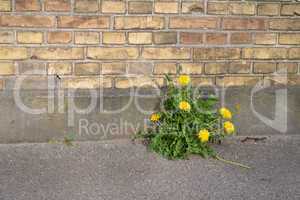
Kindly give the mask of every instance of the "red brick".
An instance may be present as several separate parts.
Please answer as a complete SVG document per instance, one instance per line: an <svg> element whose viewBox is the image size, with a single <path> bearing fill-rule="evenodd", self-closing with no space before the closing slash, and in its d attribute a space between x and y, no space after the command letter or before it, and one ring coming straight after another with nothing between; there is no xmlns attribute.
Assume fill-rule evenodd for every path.
<svg viewBox="0 0 300 200"><path fill-rule="evenodd" d="M37 15L33 16L15 16L7 15L3 15L1 16L0 17L0 25L4 27L6 26L9 27L37 27L35 28L48 27L46 28L54 27L55 23L55 18L52 16L41 16Z"/></svg>
<svg viewBox="0 0 300 200"><path fill-rule="evenodd" d="M16 11L40 11L41 9L41 5L39 0L16 0L15 5L16 7Z"/></svg>
<svg viewBox="0 0 300 200"><path fill-rule="evenodd" d="M59 16L58 19L58 27L61 28L91 28L89 29L96 28L109 28L109 17L105 17L99 16L98 17L92 16Z"/></svg>
<svg viewBox="0 0 300 200"><path fill-rule="evenodd" d="M48 37L47 39L48 43L53 44L63 44L70 43L72 40L72 33L70 32L48 32Z"/></svg>
<svg viewBox="0 0 300 200"><path fill-rule="evenodd" d="M230 39L230 43L233 44L251 44L252 42L252 37L250 33L246 33L243 32L239 33L232 33Z"/></svg>
<svg viewBox="0 0 300 200"><path fill-rule="evenodd" d="M227 34L221 33L206 33L206 43L209 44L216 44L214 45L221 44L219 45L223 44L226 44L227 42Z"/></svg>
<svg viewBox="0 0 300 200"><path fill-rule="evenodd" d="M246 29L253 30L262 30L266 29L266 23L264 19L257 19L235 18L225 18L223 21L223 28L226 30L248 30Z"/></svg>
<svg viewBox="0 0 300 200"><path fill-rule="evenodd" d="M185 44L202 44L203 42L203 33L199 33L187 32L183 32L181 33L180 34L180 43Z"/></svg>
<svg viewBox="0 0 300 200"><path fill-rule="evenodd" d="M65 12L70 11L71 7L70 0L45 0L45 10L48 11L58 11L58 12L60 11Z"/></svg>

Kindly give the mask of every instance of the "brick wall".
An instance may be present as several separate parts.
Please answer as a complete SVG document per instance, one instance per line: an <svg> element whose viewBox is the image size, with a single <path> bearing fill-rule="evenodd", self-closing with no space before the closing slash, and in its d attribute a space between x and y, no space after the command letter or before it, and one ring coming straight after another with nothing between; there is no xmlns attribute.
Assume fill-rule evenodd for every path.
<svg viewBox="0 0 300 200"><path fill-rule="evenodd" d="M299 68L300 58L300 3L295 0L251 1L191 1L180 0L174 1L159 1L135 0L121 1L87 0L0 0L0 90L8 87L10 81L24 75L30 76L29 83L23 87L30 88L40 86L46 81L47 76L59 75L62 87L70 87L91 88L98 87L113 88L124 88L129 87L131 82L134 86L141 86L147 80L153 80L160 85L164 83L162 79L164 73L169 73L175 76L180 73L191 74L194 78L194 84L211 85L209 84L245 85L252 84L260 80L273 78L273 72L285 70L288 74L290 84L300 84Z"/></svg>

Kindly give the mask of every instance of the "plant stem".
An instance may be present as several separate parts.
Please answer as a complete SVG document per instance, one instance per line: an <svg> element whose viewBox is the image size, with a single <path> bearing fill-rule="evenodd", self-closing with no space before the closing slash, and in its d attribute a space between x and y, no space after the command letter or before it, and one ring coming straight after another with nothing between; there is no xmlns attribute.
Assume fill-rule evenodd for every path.
<svg viewBox="0 0 300 200"><path fill-rule="evenodd" d="M223 162L229 164L237 166L248 169L251 169L251 167L244 165L240 163L228 160L222 158L217 155L216 154L215 159Z"/></svg>

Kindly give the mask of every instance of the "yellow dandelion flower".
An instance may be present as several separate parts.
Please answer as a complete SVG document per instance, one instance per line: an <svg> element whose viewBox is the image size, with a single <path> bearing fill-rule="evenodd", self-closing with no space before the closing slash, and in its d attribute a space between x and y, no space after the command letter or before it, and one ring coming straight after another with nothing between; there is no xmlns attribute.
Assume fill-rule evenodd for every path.
<svg viewBox="0 0 300 200"><path fill-rule="evenodd" d="M198 138L199 138L201 142L207 142L209 139L210 134L208 130L204 129L203 129L201 130L200 130L198 134Z"/></svg>
<svg viewBox="0 0 300 200"><path fill-rule="evenodd" d="M151 115L150 119L152 122L156 122L160 119L160 115L156 113L155 113Z"/></svg>
<svg viewBox="0 0 300 200"><path fill-rule="evenodd" d="M232 114L230 110L224 107L220 109L219 112L221 116L225 119L231 119L232 118Z"/></svg>
<svg viewBox="0 0 300 200"><path fill-rule="evenodd" d="M189 84L190 82L190 77L186 75L182 75L180 76L179 77L179 84L183 86L185 86Z"/></svg>
<svg viewBox="0 0 300 200"><path fill-rule="evenodd" d="M229 121L225 121L227 122L224 122L224 129L227 134L232 134L235 130L235 128L234 124Z"/></svg>
<svg viewBox="0 0 300 200"><path fill-rule="evenodd" d="M191 108L190 104L186 101L181 101L179 104L179 109L186 111L189 111Z"/></svg>

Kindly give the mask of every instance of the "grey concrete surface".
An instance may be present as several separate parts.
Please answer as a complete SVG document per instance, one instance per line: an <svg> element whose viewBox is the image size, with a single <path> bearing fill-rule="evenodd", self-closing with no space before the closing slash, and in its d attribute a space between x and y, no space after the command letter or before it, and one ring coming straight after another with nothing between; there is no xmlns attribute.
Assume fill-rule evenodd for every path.
<svg viewBox="0 0 300 200"><path fill-rule="evenodd" d="M172 161L164 159L155 154L150 152L139 142L133 143L128 140L117 140L97 142L79 142L73 147L57 144L6 144L0 145L0 200L116 200L139 200L144 199L169 200L206 200L210 199L219 200L246 200L250 199L261 200L300 200L300 137L296 135L291 136L269 136L265 142L250 143L241 143L241 136L226 140L223 144L216 147L220 155L227 159L235 160L248 165L253 169L247 170L211 159L203 159L194 155L187 160L180 160Z"/></svg>
<svg viewBox="0 0 300 200"><path fill-rule="evenodd" d="M47 108L48 103L53 102L54 110L41 114L32 114L22 111L16 102L13 95L12 90L9 90L0 92L0 108L1 112L0 119L0 143L45 142L53 138L58 139L62 138L71 133L74 135L77 141L102 140L121 138L126 138L144 127L146 121L149 117L150 113L156 111L160 101L159 97L154 95L152 90L143 90L131 95L125 90L112 90L98 91L97 103L95 107L91 112L84 114L68 111L70 107L65 92L65 101L62 106L66 108L61 113L58 109L58 91L36 90L23 90L20 95L23 103L30 108ZM240 87L236 88L228 88L224 91L220 90L220 97L224 96L224 105L235 111L234 121L240 135L281 135L282 133L270 126L266 124L255 115L251 106L251 92L252 88ZM287 107L287 128L285 134L298 134L300 127L300 87L289 87L287 90L286 106L284 103L278 105L280 109ZM257 92L252 98L255 111L272 121L275 116L275 107L278 88L273 87ZM89 104L91 99L88 91L80 91L72 95L75 105L79 108L86 108ZM115 111L124 107L128 105L125 109L119 112L110 113L109 111ZM280 120L275 123L285 125L284 120ZM285 114L280 110L279 115ZM69 125L69 120L74 123ZM149 113L141 112L143 110ZM236 113L236 108L239 108Z"/></svg>

